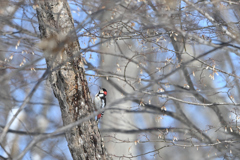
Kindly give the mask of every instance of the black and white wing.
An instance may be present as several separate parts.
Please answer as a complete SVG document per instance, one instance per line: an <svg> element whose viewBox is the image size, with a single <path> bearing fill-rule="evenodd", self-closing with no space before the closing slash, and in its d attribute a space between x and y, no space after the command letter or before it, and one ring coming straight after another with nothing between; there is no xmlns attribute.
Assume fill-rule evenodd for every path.
<svg viewBox="0 0 240 160"><path fill-rule="evenodd" d="M101 98L101 104L102 102L101 107L102 108L104 108L106 105L106 98Z"/></svg>

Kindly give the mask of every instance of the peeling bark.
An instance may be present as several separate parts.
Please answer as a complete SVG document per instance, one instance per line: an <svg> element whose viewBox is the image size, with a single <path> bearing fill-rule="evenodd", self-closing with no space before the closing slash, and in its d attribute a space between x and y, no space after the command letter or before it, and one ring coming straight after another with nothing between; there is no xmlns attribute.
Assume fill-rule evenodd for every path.
<svg viewBox="0 0 240 160"><path fill-rule="evenodd" d="M85 75L85 71L83 61L79 53L80 49L80 46L74 30L74 24L68 3L64 0L36 0L35 3L37 7L37 15L39 23L40 36L42 40L50 43L46 46L50 48L41 48L44 50L48 68L51 72L49 76L50 83L54 93L59 102L62 114L63 124L66 125L78 120L91 114L94 110L89 91L87 81ZM98 129L97 123L93 118L72 129L65 134L71 154L74 160L112 159L107 153L101 140L101 136ZM57 42L55 43L51 42L53 38ZM55 47L54 44L58 44Z"/></svg>

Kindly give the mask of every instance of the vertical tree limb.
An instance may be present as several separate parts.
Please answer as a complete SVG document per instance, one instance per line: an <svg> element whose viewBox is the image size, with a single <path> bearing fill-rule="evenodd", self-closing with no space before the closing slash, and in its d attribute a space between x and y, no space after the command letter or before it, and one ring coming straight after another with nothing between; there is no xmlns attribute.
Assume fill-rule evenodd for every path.
<svg viewBox="0 0 240 160"><path fill-rule="evenodd" d="M48 68L50 68L52 72L49 76L50 83L54 93L59 102L62 114L63 124L66 125L78 120L91 114L94 110L91 99L85 74L83 60L79 54L80 46L74 30L74 25L69 6L66 0L39 0L35 1L37 8L37 15L39 23L40 36L42 40L41 46L45 53ZM95 119L84 122L81 126L77 126L65 134L73 159L77 160L107 159L111 159L104 148L101 141L101 137Z"/></svg>

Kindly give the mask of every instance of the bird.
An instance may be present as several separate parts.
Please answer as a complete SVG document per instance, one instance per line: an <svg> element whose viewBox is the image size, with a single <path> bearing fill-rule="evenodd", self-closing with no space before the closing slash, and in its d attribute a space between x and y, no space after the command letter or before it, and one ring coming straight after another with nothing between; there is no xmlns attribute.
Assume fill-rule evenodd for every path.
<svg viewBox="0 0 240 160"><path fill-rule="evenodd" d="M107 90L105 88L101 88L97 94L96 93L95 98L94 102L95 100L95 104L96 110L98 110L104 108L105 108L106 104L106 102ZM103 116L104 112L103 112L99 114L97 116L97 121Z"/></svg>

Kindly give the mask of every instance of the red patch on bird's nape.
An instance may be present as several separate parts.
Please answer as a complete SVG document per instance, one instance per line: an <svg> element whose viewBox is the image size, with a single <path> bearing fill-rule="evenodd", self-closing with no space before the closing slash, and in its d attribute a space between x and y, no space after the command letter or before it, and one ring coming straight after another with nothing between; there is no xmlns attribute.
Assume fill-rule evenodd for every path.
<svg viewBox="0 0 240 160"><path fill-rule="evenodd" d="M104 91L104 95L107 95L107 91Z"/></svg>

